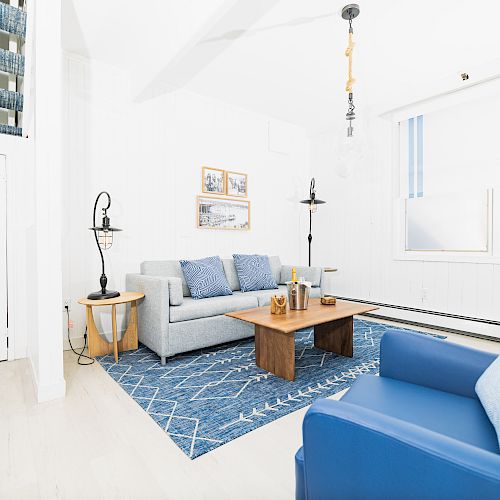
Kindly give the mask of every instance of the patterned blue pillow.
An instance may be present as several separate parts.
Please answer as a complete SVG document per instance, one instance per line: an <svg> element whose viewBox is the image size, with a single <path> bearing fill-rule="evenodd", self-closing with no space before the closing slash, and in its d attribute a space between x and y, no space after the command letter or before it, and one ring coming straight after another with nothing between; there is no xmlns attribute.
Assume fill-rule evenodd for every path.
<svg viewBox="0 0 500 500"><path fill-rule="evenodd" d="M215 256L197 260L181 260L180 264L193 299L199 299L218 296L231 295L232 291L228 283L223 270L223 266L220 257Z"/></svg>
<svg viewBox="0 0 500 500"><path fill-rule="evenodd" d="M478 397L497 434L497 438L500 446L500 356L493 361L478 379L475 386L475 390Z"/></svg>
<svg viewBox="0 0 500 500"><path fill-rule="evenodd" d="M262 255L251 255L233 254L234 262L240 284L241 291L245 292L250 291L279 288L273 276L270 266L268 256Z"/></svg>

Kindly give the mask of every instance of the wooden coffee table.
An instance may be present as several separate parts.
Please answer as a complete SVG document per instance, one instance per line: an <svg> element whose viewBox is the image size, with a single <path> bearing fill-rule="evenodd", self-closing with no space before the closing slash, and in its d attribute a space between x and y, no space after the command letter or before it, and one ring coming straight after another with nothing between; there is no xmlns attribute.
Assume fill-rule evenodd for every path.
<svg viewBox="0 0 500 500"><path fill-rule="evenodd" d="M317 348L349 357L353 357L353 316L375 310L377 307L347 301L337 300L336 305L322 305L319 299L311 299L307 310L300 311L287 309L287 313L283 315L272 315L268 306L226 313L227 316L255 324L256 365L261 368L292 382L295 377L295 331L309 327L314 327L314 344Z"/></svg>

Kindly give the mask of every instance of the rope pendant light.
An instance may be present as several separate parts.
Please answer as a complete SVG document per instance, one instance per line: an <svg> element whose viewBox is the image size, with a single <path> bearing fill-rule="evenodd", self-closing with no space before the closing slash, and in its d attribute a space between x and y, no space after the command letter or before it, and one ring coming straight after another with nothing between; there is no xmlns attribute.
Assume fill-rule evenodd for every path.
<svg viewBox="0 0 500 500"><path fill-rule="evenodd" d="M358 16L360 12L359 5L355 4L349 4L344 6L341 12L342 19L348 20L349 24L348 46L345 51L345 54L348 59L348 79L346 83L345 91L348 92L348 110L346 114L346 119L348 122L347 137L353 137L353 129L352 122L355 118L352 88L355 81L352 75L352 59L354 47L353 36L352 20Z"/></svg>

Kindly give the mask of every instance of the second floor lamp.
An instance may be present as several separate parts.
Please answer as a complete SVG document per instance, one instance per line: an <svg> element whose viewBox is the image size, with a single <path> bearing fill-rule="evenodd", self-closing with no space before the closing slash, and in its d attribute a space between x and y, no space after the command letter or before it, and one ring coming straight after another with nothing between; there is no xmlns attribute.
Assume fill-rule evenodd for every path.
<svg viewBox="0 0 500 500"><path fill-rule="evenodd" d="M309 199L301 200L300 203L307 204L309 209L309 224L308 245L308 262L309 268L311 265L311 258L312 234L312 214L317 211L317 205L326 203L327 202L316 198L315 185L315 179L313 178L311 179L310 188Z"/></svg>

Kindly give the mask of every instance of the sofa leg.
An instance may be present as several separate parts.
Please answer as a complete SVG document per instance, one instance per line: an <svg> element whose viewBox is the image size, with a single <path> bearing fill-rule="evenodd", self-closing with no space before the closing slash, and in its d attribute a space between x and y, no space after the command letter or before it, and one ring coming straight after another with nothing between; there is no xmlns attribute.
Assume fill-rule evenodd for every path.
<svg viewBox="0 0 500 500"><path fill-rule="evenodd" d="M161 356L161 364L162 366L166 365L166 356Z"/></svg>

